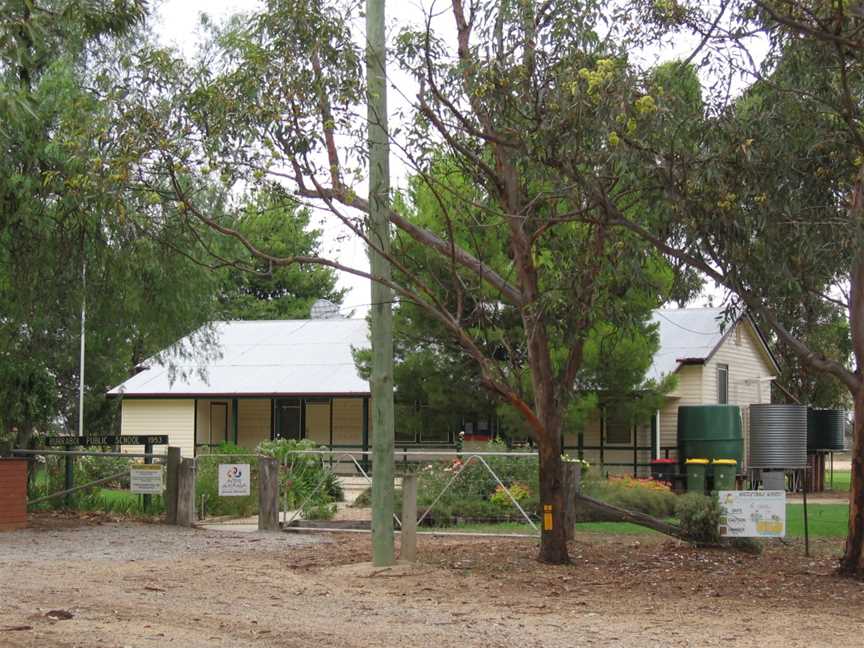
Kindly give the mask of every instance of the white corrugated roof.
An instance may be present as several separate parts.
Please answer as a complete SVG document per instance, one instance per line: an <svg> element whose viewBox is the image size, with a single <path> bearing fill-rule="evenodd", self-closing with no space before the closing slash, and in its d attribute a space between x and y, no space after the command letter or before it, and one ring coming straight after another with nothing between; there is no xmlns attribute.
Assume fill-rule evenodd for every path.
<svg viewBox="0 0 864 648"><path fill-rule="evenodd" d="M352 348L369 348L368 329L366 320L308 320L247 321L216 322L209 334L213 346L197 349L189 342L196 333L181 340L178 346L186 349L185 356L165 352L164 357L148 361L146 369L110 391L109 395L147 396L220 395L334 395L369 394L369 383L358 375L352 354ZM664 376L677 370L680 359L706 360L725 334L721 329L723 308L693 308L673 310L657 309L650 320L658 325L660 345L645 378L659 380Z"/></svg>
<svg viewBox="0 0 864 648"><path fill-rule="evenodd" d="M369 348L367 321L354 319L328 320L297 320L216 322L208 333L206 329L186 337L177 344L185 353L167 352L147 362L147 368L110 391L109 395L145 396L220 395L358 395L369 394L369 383L358 375L351 348ZM196 348L191 341L196 334L199 339L209 338L213 345Z"/></svg>
<svg viewBox="0 0 864 648"><path fill-rule="evenodd" d="M690 308L688 309L660 309L653 311L651 321L658 324L659 348L646 375L647 379L659 380L664 375L675 372L679 365L679 360L689 359L696 360L705 360L720 342L730 325L721 331L724 308Z"/></svg>

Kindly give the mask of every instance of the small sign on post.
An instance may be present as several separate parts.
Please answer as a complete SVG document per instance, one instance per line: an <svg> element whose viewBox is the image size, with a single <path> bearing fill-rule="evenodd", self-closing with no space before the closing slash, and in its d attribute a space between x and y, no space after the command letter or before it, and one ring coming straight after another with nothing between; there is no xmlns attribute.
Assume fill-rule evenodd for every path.
<svg viewBox="0 0 864 648"><path fill-rule="evenodd" d="M130 491L134 493L150 495L154 494L159 495L163 492L163 479L162 466L157 464L134 464L130 466Z"/></svg>
<svg viewBox="0 0 864 648"><path fill-rule="evenodd" d="M219 464L218 471L218 496L247 496L251 494L250 464Z"/></svg>
<svg viewBox="0 0 864 648"><path fill-rule="evenodd" d="M786 521L786 495L784 490L766 490L764 491L718 491L718 496L721 514L720 521L720 537L785 537Z"/></svg>

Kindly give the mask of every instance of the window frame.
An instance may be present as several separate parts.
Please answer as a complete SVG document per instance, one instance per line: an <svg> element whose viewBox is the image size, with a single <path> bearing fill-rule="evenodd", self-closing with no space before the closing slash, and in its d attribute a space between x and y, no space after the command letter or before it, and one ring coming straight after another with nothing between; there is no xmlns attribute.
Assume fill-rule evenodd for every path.
<svg viewBox="0 0 864 648"><path fill-rule="evenodd" d="M729 404L729 380L730 372L728 364L718 364L716 369L717 391L717 404Z"/></svg>
<svg viewBox="0 0 864 648"><path fill-rule="evenodd" d="M610 420L608 412L605 407L603 410L603 423L602 438L604 446L627 447L633 447L636 424L632 422L626 423L622 423L630 426L628 428L629 435L627 441L610 441L608 437Z"/></svg>

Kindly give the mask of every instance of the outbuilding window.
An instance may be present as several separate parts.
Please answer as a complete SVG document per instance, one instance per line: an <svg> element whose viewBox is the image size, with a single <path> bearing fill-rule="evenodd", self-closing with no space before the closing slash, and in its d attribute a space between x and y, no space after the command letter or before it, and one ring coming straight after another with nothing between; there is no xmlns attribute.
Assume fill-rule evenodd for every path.
<svg viewBox="0 0 864 648"><path fill-rule="evenodd" d="M728 404L728 382L729 370L728 365L722 364L724 365L718 365L717 370L717 379L718 401L719 404Z"/></svg>

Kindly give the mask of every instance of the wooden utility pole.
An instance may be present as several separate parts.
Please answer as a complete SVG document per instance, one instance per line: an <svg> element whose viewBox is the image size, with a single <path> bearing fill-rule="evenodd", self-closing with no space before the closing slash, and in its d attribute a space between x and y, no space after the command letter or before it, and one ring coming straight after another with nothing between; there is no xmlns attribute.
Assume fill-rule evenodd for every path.
<svg viewBox="0 0 864 648"><path fill-rule="evenodd" d="M372 528L373 562L375 566L387 566L395 563L393 519L394 499L394 443L392 290L379 280L390 280L391 271L388 259L390 248L390 233L388 213L389 197L389 151L386 94L385 0L366 0L366 48L369 167L369 238L375 248L370 250L371 275L380 281L373 280L371 288L371 331L373 355L371 377L372 433L373 441Z"/></svg>

